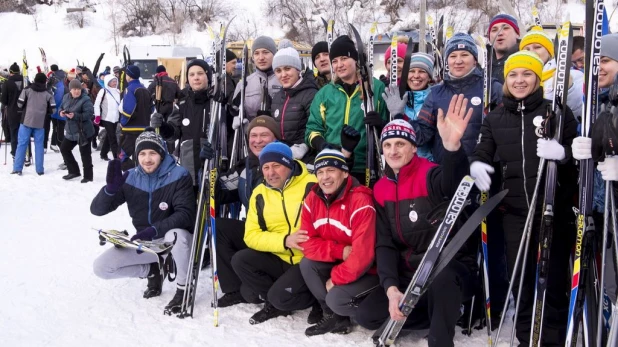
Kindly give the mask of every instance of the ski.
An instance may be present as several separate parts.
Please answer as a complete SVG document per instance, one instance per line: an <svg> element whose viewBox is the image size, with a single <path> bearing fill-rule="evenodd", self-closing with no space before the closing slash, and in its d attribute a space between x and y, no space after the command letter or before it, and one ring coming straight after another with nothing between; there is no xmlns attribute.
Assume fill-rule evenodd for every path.
<svg viewBox="0 0 618 347"><path fill-rule="evenodd" d="M547 162L542 220L540 228L539 241L537 252L537 262L535 296L533 310L533 320L531 330L531 346L541 346L545 303L549 270L550 252L554 229L554 215L555 193L557 182L557 163L554 159ZM571 51L573 34L570 22L565 22L559 34L558 54L556 58L556 71L554 81L555 98L553 102L553 117L549 117L545 120L544 129L544 136L547 140L551 138L561 143L565 116L571 63ZM552 135L551 122L554 118L555 128Z"/></svg>
<svg viewBox="0 0 618 347"><path fill-rule="evenodd" d="M99 234L99 243L102 247L108 242L119 248L128 248L135 249L137 254L148 253L154 254L158 256L169 254L175 243L176 239L172 242L168 242L140 241L141 242L131 241L128 232L125 230L121 231L115 230L97 230Z"/></svg>
<svg viewBox="0 0 618 347"><path fill-rule="evenodd" d="M539 12L536 6L534 4L532 7L532 14L535 27L536 26L540 28L542 28L542 23L540 19Z"/></svg>
<svg viewBox="0 0 618 347"><path fill-rule="evenodd" d="M49 66L47 61L46 54L43 48L39 46L39 50L40 52L43 65L43 68L46 75L49 73Z"/></svg>
<svg viewBox="0 0 618 347"><path fill-rule="evenodd" d="M591 309L597 305L593 301L584 306L584 294L587 294L588 300L593 300L595 296L589 293L593 288L586 288L594 280L587 277L592 277L594 256L595 224L592 215L594 163L592 159L579 161L579 208L576 221L577 229L568 317L566 346L575 346L583 308ZM585 101L583 106L581 124L581 135L589 138L591 128L596 119L598 110L598 74L600 59L601 38L603 34L603 24L604 0L586 1L586 21L585 55L588 60L585 71L584 84L586 88ZM586 344L592 345L593 341L589 335L585 340ZM585 326L590 321L586 320L582 322Z"/></svg>
<svg viewBox="0 0 618 347"><path fill-rule="evenodd" d="M427 0L420 0L420 10L419 37L419 51L425 53L427 52L427 39L426 18Z"/></svg>
<svg viewBox="0 0 618 347"><path fill-rule="evenodd" d="M328 50L330 53L332 43L334 39L333 29L334 27L334 20L329 20L325 23L327 38ZM334 80L334 74L332 64L330 64L331 80L335 81Z"/></svg>
<svg viewBox="0 0 618 347"><path fill-rule="evenodd" d="M397 88L398 61L398 55L397 51L398 41L398 37L396 33L393 33L391 39L390 52L391 50L390 63L390 71L389 88ZM393 116L391 115L391 121ZM403 72L402 75L403 78ZM403 79L402 82L403 85Z"/></svg>
<svg viewBox="0 0 618 347"><path fill-rule="evenodd" d="M28 86L30 83L28 76L28 69L29 67L27 61L26 55L26 51L24 48L23 52L22 65L22 73L24 85L24 88Z"/></svg>
<svg viewBox="0 0 618 347"><path fill-rule="evenodd" d="M248 155L247 146L243 122L244 118L245 84L247 78L248 68L248 48L246 43L244 43L242 53L242 59L241 78L239 82L242 86L240 92L240 105L239 110L240 124L239 128L235 131L234 135L232 152L230 160L230 166L234 167L238 161Z"/></svg>
<svg viewBox="0 0 618 347"><path fill-rule="evenodd" d="M365 60L365 48L360 35L356 28L350 23L350 28L355 36L357 48L359 55L360 74L362 82L362 92L363 110L366 118L367 113L374 110L373 77L370 73L370 69L371 65ZM368 188L377 178L376 167L376 154L380 153L378 133L375 128L365 125L367 144L367 154L366 161L365 184ZM372 54L368 58L372 61ZM380 167L380 176L382 171ZM369 47L372 47L371 42ZM379 164L381 167L381 160Z"/></svg>
<svg viewBox="0 0 618 347"><path fill-rule="evenodd" d="M373 83L372 79L374 75L374 50L375 40L377 32L377 22L373 22L373 23L370 29L370 34L367 54L369 75L371 78L371 85L373 88ZM361 53L360 49L358 53ZM331 79L334 80L334 78Z"/></svg>
<svg viewBox="0 0 618 347"><path fill-rule="evenodd" d="M433 269L439 259L442 250L454 225L460 214L468 204L468 196L474 185L474 179L469 176L465 176L460 183L447 209L444 219L439 226L408 287L404 293L404 296L400 303L400 311L407 317L412 311L429 284L429 279ZM391 346L399 334L406 320L396 321L389 319L377 342L377 346Z"/></svg>
<svg viewBox="0 0 618 347"><path fill-rule="evenodd" d="M401 81L399 85L399 93L402 99L407 90L407 84L410 62L412 54L418 51L417 43L414 43L412 39L409 38L404 59L404 62L402 68L402 72Z"/></svg>

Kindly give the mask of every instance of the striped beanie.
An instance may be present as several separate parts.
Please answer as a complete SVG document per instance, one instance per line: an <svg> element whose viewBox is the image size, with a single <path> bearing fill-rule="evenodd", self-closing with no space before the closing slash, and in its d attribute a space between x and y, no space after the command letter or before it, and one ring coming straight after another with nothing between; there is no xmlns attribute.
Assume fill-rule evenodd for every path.
<svg viewBox="0 0 618 347"><path fill-rule="evenodd" d="M519 45L519 49L523 50L525 46L535 43L542 45L549 53L550 57L553 58L554 56L554 43L552 38L539 27L535 26L522 38Z"/></svg>
<svg viewBox="0 0 618 347"><path fill-rule="evenodd" d="M155 128L147 127L137 138L135 144L135 153L137 157L139 155L140 151L148 149L154 150L156 152L163 158L165 158L167 151L165 142L161 136L155 132Z"/></svg>
<svg viewBox="0 0 618 347"><path fill-rule="evenodd" d="M445 54L445 60L453 51L465 50L472 54L478 62L478 49L474 40L470 35L463 33L457 33L446 43Z"/></svg>
<svg viewBox="0 0 618 347"><path fill-rule="evenodd" d="M506 78L509 72L516 68L524 68L532 71L542 80L543 69L544 67L544 63L536 53L528 51L519 51L514 53L506 60L504 68L504 77Z"/></svg>
<svg viewBox="0 0 618 347"><path fill-rule="evenodd" d="M271 162L276 162L289 168L293 170L294 164L293 154L291 150L288 146L281 142L276 141L270 143L263 148L259 156L259 162L261 167L265 164Z"/></svg>
<svg viewBox="0 0 618 347"><path fill-rule="evenodd" d="M328 148L321 151L316 157L314 163L314 171L317 172L320 168L327 167L334 167L347 172L350 170L346 162L346 159L340 151L333 149L328 149Z"/></svg>
<svg viewBox="0 0 618 347"><path fill-rule="evenodd" d="M497 24L504 23L510 25L515 31L519 36L520 32L520 31L517 20L516 18L510 15L506 14L498 14L491 19L489 26L487 35L489 36L493 26Z"/></svg>
<svg viewBox="0 0 618 347"><path fill-rule="evenodd" d="M433 69L435 60L433 56L429 54L421 52L411 54L410 58L410 62L409 69L418 68L425 70L429 74L430 78L433 78Z"/></svg>
<svg viewBox="0 0 618 347"><path fill-rule="evenodd" d="M414 129L410 123L402 119L396 119L386 124L381 133L381 143L388 139L395 138L402 138L407 140L416 146L416 137Z"/></svg>

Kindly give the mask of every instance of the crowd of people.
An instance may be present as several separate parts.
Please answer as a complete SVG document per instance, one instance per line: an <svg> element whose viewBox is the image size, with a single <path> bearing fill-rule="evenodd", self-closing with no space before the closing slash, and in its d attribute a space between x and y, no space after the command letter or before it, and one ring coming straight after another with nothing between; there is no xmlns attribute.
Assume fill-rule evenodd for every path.
<svg viewBox="0 0 618 347"><path fill-rule="evenodd" d="M110 213L126 202L137 234L131 240L177 240L172 252L178 268L177 291L166 309L179 309L185 289L191 237L194 229L201 171L205 162L221 154L206 140L212 102L224 102L229 136L244 128L248 155L217 178L215 202L219 205L241 203L246 212L246 219L216 218L216 260L222 295L217 301L220 308L245 303L264 305L249 319L252 325L310 307L306 336L350 332L353 323L375 331L388 319L405 320L399 304L444 215L445 209L463 176L472 175L480 191L510 190L500 205L488 218L489 281L493 327L500 319L536 181L538 164L542 159L558 163L555 228L561 235L552 243L542 346L564 345L570 289L570 258L577 230L572 210L578 197L577 161L592 158L591 139L578 133L582 114L584 44L574 45L562 141L540 137L535 118L545 114L553 101L556 64L554 39L537 27L522 36L516 18L502 13L491 20L487 34L492 50L489 100L484 100L484 71L479 62L479 46L468 33L455 33L444 45L444 59L449 71L442 77L434 74L435 56L420 51L409 56L409 71L399 71L398 81L407 87L402 97L397 87L373 78L374 110L364 111L357 45L346 35L314 45L311 54L314 70L304 69L298 52L289 41L260 36L253 41L250 53L255 71L240 83L231 77L237 57L226 50L228 87L223 98L212 94L213 68L200 58L187 63L187 88L166 81L162 107L155 108L153 91L140 84L140 69L132 65L125 67L126 89L120 92L118 71L103 77L101 87L86 68L66 75L53 65L49 76L37 74L32 85L24 88L17 64L10 68L10 76L2 89L2 104L6 107L15 173L21 175L27 146L34 135L37 174L44 174L43 160L50 120L55 125L50 149L59 146L71 180L81 174L70 150L79 145L84 174L82 182L92 181L91 144L99 126L107 130L101 158L112 152L105 184L90 207L95 216ZM472 236L443 271L436 276L406 322L406 329L428 329L429 346L452 346L461 306L478 294L478 253L480 236ZM146 297L158 296L167 274L153 256L112 248L94 260L95 275L105 279L128 277L148 278ZM526 269L515 333L521 345L529 345L536 276L536 246L524 262ZM618 33L602 37L599 82L602 105L610 102L607 91L618 74ZM594 218L602 225L604 182L618 179L618 158L598 158ZM385 164L383 175L366 185L368 129L376 129ZM616 278L612 264L606 267L606 290L613 301L616 297ZM543 203L537 203L532 240L537 245ZM404 58L408 43L398 43L398 61ZM384 56L388 72L392 63L390 46ZM165 77L165 67L159 66L157 73Z"/></svg>

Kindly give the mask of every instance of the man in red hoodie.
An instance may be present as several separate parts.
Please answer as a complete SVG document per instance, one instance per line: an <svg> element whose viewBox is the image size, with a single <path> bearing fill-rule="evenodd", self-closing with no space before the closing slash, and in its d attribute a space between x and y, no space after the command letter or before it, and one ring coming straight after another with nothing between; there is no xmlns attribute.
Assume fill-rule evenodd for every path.
<svg viewBox="0 0 618 347"><path fill-rule="evenodd" d="M309 239L302 244L304 256L300 264L301 271L306 284L321 306L323 313L322 319L314 325L306 329L305 334L309 336L325 334L329 332L345 334L350 331L351 325L349 317L355 315L356 305L351 305L357 296L379 286L379 280L376 275L367 273L373 263L376 234L375 227L376 215L371 190L361 184L349 174L349 167L343 154L335 149L324 149L315 158L315 167L318 184L314 186L305 201L301 219L301 230L306 230Z"/></svg>

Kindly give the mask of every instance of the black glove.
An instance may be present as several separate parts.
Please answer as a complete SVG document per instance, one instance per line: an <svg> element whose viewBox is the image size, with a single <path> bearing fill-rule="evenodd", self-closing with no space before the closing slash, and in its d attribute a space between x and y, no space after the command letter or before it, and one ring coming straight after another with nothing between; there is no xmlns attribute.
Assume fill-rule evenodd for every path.
<svg viewBox="0 0 618 347"><path fill-rule="evenodd" d="M150 126L154 128L160 128L164 122L164 117L162 114L158 113L154 113L151 117L150 122Z"/></svg>
<svg viewBox="0 0 618 347"><path fill-rule="evenodd" d="M257 116L261 116L263 115L272 117L272 115L270 111L266 110L258 110L257 112Z"/></svg>
<svg viewBox="0 0 618 347"><path fill-rule="evenodd" d="M376 111L368 111L364 119L364 124L378 128L384 127L383 126L383 120L379 113Z"/></svg>
<svg viewBox="0 0 618 347"><path fill-rule="evenodd" d="M204 161L205 160L212 160L215 156L215 152L211 144L207 141L205 141L202 145L201 149L199 154L200 160Z"/></svg>
<svg viewBox="0 0 618 347"><path fill-rule="evenodd" d="M354 128L351 126L347 125L342 128L341 135L341 142L342 148L347 151L352 153L360 141L361 137L360 133Z"/></svg>

